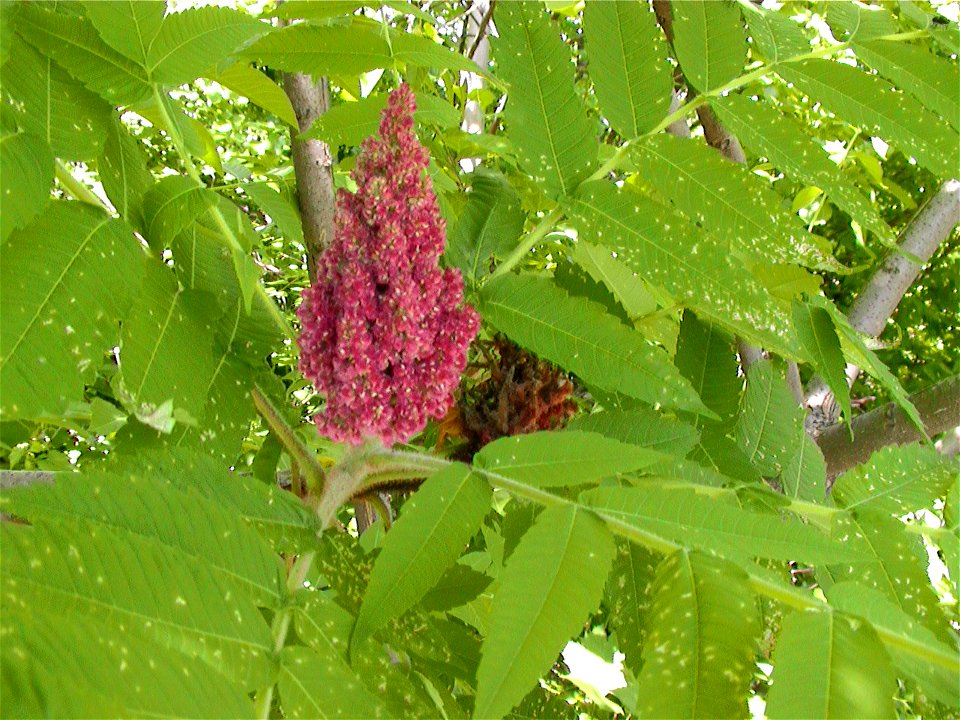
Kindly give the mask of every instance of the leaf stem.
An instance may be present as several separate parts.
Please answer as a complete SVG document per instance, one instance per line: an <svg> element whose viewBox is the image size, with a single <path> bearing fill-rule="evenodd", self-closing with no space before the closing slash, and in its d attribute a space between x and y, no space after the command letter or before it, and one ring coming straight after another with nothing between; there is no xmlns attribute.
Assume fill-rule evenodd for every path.
<svg viewBox="0 0 960 720"><path fill-rule="evenodd" d="M557 222L563 217L563 212L557 207L549 212L532 231L528 233L501 264L495 270L491 275L491 279L508 273L527 256L530 251L551 231Z"/></svg>

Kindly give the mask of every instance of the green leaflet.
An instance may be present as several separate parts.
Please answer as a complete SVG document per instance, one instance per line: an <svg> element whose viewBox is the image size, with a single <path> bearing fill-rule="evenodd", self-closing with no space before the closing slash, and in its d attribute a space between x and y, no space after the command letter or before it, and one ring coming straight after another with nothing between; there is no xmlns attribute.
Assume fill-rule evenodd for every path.
<svg viewBox="0 0 960 720"><path fill-rule="evenodd" d="M594 515L571 506L547 508L521 540L504 569L494 602L490 633L484 641L480 665L477 671L477 692L473 716L479 718L500 718L519 702L542 674L548 670L569 638L577 634L585 618L598 605L615 550L612 535Z"/></svg>
<svg viewBox="0 0 960 720"><path fill-rule="evenodd" d="M71 402L80 400L84 382L107 349L116 344L118 320L124 317L143 270L142 254L126 225L87 205L76 202L54 201L33 224L12 234L3 247L3 262L0 268L0 307L4 308L0 340L0 384L3 388L1 408L5 418L58 417Z"/></svg>
<svg viewBox="0 0 960 720"><path fill-rule="evenodd" d="M839 40L845 40L866 41L878 36L894 34L899 31L896 21L888 10L875 6L868 8L857 3L842 0L837 2L832 2L826 6L825 18L832 29L835 37Z"/></svg>
<svg viewBox="0 0 960 720"><path fill-rule="evenodd" d="M84 85L111 103L129 105L148 99L154 93L145 69L113 49L103 41L92 23L83 17L50 11L39 5L26 5L20 8L18 26L24 38L42 52L50 56Z"/></svg>
<svg viewBox="0 0 960 720"><path fill-rule="evenodd" d="M284 648L280 660L280 671L278 682L280 701L284 717L293 718L372 718L391 717L378 696L362 685L356 674L347 663L332 664L329 659L306 647L293 646Z"/></svg>
<svg viewBox="0 0 960 720"><path fill-rule="evenodd" d="M724 125L756 154L768 158L775 166L813 186L822 189L832 201L865 229L874 233L882 243L892 247L896 241L895 235L869 200L840 173L837 166L810 137L806 136L798 125L763 102L749 100L744 95L731 95L711 99L711 105Z"/></svg>
<svg viewBox="0 0 960 720"><path fill-rule="evenodd" d="M821 307L794 300L793 307L794 326L803 348L811 359L813 368L822 376L834 394L843 412L844 419L849 423L852 416L849 392L845 371L845 363L841 345L829 313Z"/></svg>
<svg viewBox="0 0 960 720"><path fill-rule="evenodd" d="M569 296L549 280L521 275L505 275L489 282L481 289L476 307L489 322L525 347L575 373L585 381L606 389L615 390L650 403L708 413L695 393L677 371L663 351L647 343L640 334L616 320L595 303Z"/></svg>
<svg viewBox="0 0 960 720"><path fill-rule="evenodd" d="M172 175L163 178L154 184L145 194L143 199L144 229L146 239L158 253L171 245L175 237L218 202L220 198L213 192L199 185L190 178L182 175Z"/></svg>
<svg viewBox="0 0 960 720"><path fill-rule="evenodd" d="M837 478L832 490L832 495L837 504L850 510L868 509L875 512L899 516L922 509L932 509L936 500L945 496L959 473L955 464L932 448L914 443L903 446L890 446L877 451L867 462L852 469Z"/></svg>
<svg viewBox="0 0 960 720"><path fill-rule="evenodd" d="M765 476L777 476L787 464L796 450L803 429L803 413L788 387L784 377L782 364L778 367L768 360L761 360L750 367L747 377L747 387L737 425L737 440L752 464Z"/></svg>
<svg viewBox="0 0 960 720"><path fill-rule="evenodd" d="M270 26L255 19L243 11L224 7L198 7L167 15L148 49L147 67L151 79L166 86L176 86L193 80L251 39L270 30Z"/></svg>
<svg viewBox="0 0 960 720"><path fill-rule="evenodd" d="M891 667L888 655L872 627L856 619L837 612L794 612L784 620L773 657L774 681L768 696L766 714L772 720L784 718L896 718L893 697L897 690L896 676Z"/></svg>
<svg viewBox="0 0 960 720"><path fill-rule="evenodd" d="M422 35L391 32L389 45L384 36L382 26L355 17L350 24L333 27L298 24L274 31L254 43L240 54L243 58L256 59L271 67L290 72L304 72L315 76L330 75L357 75L374 69L393 67L395 61L419 67L428 67L484 73L477 65L465 57Z"/></svg>
<svg viewBox="0 0 960 720"><path fill-rule="evenodd" d="M282 588L281 569L276 557L256 532L239 517L193 491L182 491L153 479L131 478L119 473L94 472L81 475L61 474L54 486L35 485L6 492L0 497L0 505L6 513L35 522L39 520L52 523L84 522L154 540L174 550L178 550L213 567L223 579L236 583L238 590L264 606L277 607L280 603Z"/></svg>
<svg viewBox="0 0 960 720"><path fill-rule="evenodd" d="M242 53L242 57L260 61L270 67L283 71L308 73L316 77L327 75L354 75L390 65L389 49L379 27L354 22L347 26L328 27L300 24L279 29L259 39Z"/></svg>
<svg viewBox="0 0 960 720"><path fill-rule="evenodd" d="M646 4L627 2L598 2L585 5L583 20L585 43L596 94L604 116L621 137L628 140L639 136L652 129L668 113L673 89L671 69L667 59L668 51L654 14Z"/></svg>
<svg viewBox="0 0 960 720"><path fill-rule="evenodd" d="M582 415L572 419L567 425L567 429L597 433L621 442L657 451L660 458L659 453L667 453L681 457L685 456L697 443L699 435L694 427L683 422L672 420L661 414L643 407L638 407L627 410L614 409L588 415Z"/></svg>
<svg viewBox="0 0 960 720"><path fill-rule="evenodd" d="M810 40L798 24L783 14L776 11L767 10L752 4L741 4L740 7L747 24L752 43L751 53L759 51L769 63L776 63L810 52Z"/></svg>
<svg viewBox="0 0 960 720"><path fill-rule="evenodd" d="M797 216L782 208L782 200L766 181L742 166L724 159L718 152L699 141L662 134L647 139L635 149L639 172L653 187L658 188L683 215L719 238L729 238L730 248L753 261L792 263L825 270L842 271L843 267L833 258L827 241L808 232Z"/></svg>
<svg viewBox="0 0 960 720"><path fill-rule="evenodd" d="M4 67L3 92L10 96L17 110L17 123L22 131L36 134L46 140L55 156L67 160L91 160L99 156L110 121L111 109L100 97L86 89L51 60L24 42L17 42L10 60Z"/></svg>
<svg viewBox="0 0 960 720"><path fill-rule="evenodd" d="M473 176L471 190L467 197L466 205L456 222L451 227L444 256L448 262L461 269L467 282L478 280L489 273L491 259L503 255L514 246L522 231L527 214L522 209L520 196L503 175L488 170L478 170Z"/></svg>
<svg viewBox="0 0 960 720"><path fill-rule="evenodd" d="M303 233L299 209L284 196L265 183L248 183L243 186L244 192L254 201L273 223L275 227L274 232L279 231L285 239L303 244Z"/></svg>
<svg viewBox="0 0 960 720"><path fill-rule="evenodd" d="M176 421L192 424L202 418L208 383L218 370L212 351L212 343L217 316L211 317L209 310L213 298L206 293L178 288L174 273L157 261L150 261L136 306L122 328L121 345L120 394L129 410L144 423L162 432L171 432Z"/></svg>
<svg viewBox="0 0 960 720"><path fill-rule="evenodd" d="M352 643L359 643L392 619L401 615L416 604L440 579L443 574L457 559L470 539L477 531L490 506L491 492L488 484L462 464L453 464L431 476L403 507L400 517L384 538L381 551L376 560L358 617Z"/></svg>
<svg viewBox="0 0 960 720"><path fill-rule="evenodd" d="M86 14L106 43L115 50L144 68L148 66L151 45L163 25L166 3L161 0L122 0L106 3L95 0L84 0L83 4Z"/></svg>
<svg viewBox="0 0 960 720"><path fill-rule="evenodd" d="M296 116L288 97L280 86L261 71L240 60L225 70L209 74L211 78L234 92L247 98L255 104L271 112L293 128L299 128Z"/></svg>
<svg viewBox="0 0 960 720"><path fill-rule="evenodd" d="M755 600L742 570L728 562L699 553L680 550L668 557L659 567L652 592L653 599L646 618L647 634L644 645L643 666L637 678L639 697L634 713L640 717L663 718L739 718L744 716L755 657L754 645L760 628Z"/></svg>
<svg viewBox="0 0 960 720"><path fill-rule="evenodd" d="M783 469L780 477L780 481L784 494L789 497L821 504L825 502L826 492L826 469L824 457L817 444L805 431L801 436L793 454Z"/></svg>
<svg viewBox="0 0 960 720"><path fill-rule="evenodd" d="M908 96L898 92L885 80L850 66L828 60L812 59L778 66L777 71L785 81L794 83L801 91L824 104L825 108L852 124L876 133L941 177L951 177L956 171L956 158L960 152L960 137L955 129Z"/></svg>
<svg viewBox="0 0 960 720"><path fill-rule="evenodd" d="M579 240L574 248L572 255L573 260L597 282L602 283L609 290L626 312L628 318L632 320L643 318L655 312L659 303L642 278L614 256L611 251L583 240Z"/></svg>
<svg viewBox="0 0 960 720"><path fill-rule="evenodd" d="M833 586L827 592L831 605L837 609L863 617L882 633L881 637L897 669L918 683L923 691L949 707L956 707L960 702L960 686L956 681L956 669L960 661L955 648L941 642L929 631L876 590L854 582L843 582Z"/></svg>
<svg viewBox="0 0 960 720"><path fill-rule="evenodd" d="M162 645L203 659L213 671L220 672L248 691L262 686L270 676L271 631L254 604L237 592L236 584L223 580L212 566L156 541L89 523L59 523L55 525L41 522L29 527L4 523L0 531L5 549L2 557L4 597L42 611L96 616L113 625L113 635L130 632L147 637Z"/></svg>
<svg viewBox="0 0 960 720"><path fill-rule="evenodd" d="M140 144L130 135L121 121L114 119L108 126L103 151L97 165L99 174L104 190L114 207L123 219L132 227L143 230L144 226L143 209L143 197L154 184L153 176L147 166L147 161Z"/></svg>
<svg viewBox="0 0 960 720"><path fill-rule="evenodd" d="M424 693L415 685L416 681L391 653L405 642L403 628L392 627L390 647L373 638L349 640L355 617L331 600L328 593L305 591L299 594L294 620L297 634L310 648L309 652L302 648L291 647L285 648L279 685L282 703L286 712L293 716L308 718L324 717L328 718L425 717L433 714Z"/></svg>
<svg viewBox="0 0 960 720"><path fill-rule="evenodd" d="M569 195L592 170L597 158L598 144L595 131L574 89L574 70L570 62L569 51L537 3L508 3L497 6L495 19L500 36L495 45L495 56L501 77L510 87L505 115L508 127L508 136L517 150L521 165L551 198Z"/></svg>
<svg viewBox="0 0 960 720"><path fill-rule="evenodd" d="M701 92L715 89L740 75L746 60L746 40L739 11L735 3L724 0L703 0L691 2L672 3L674 40L673 45L682 70L688 81Z"/></svg>
<svg viewBox="0 0 960 720"><path fill-rule="evenodd" d="M511 478L535 487L558 487L594 483L606 477L643 468L660 458L660 453L633 445L629 445L593 432L567 430L558 432L538 432L517 436L500 438L481 449L474 459L475 466L486 471Z"/></svg>
<svg viewBox="0 0 960 720"><path fill-rule="evenodd" d="M700 441L691 454L690 458L705 467L713 470L723 476L734 479L740 483L753 484L759 484L762 480L761 475L738 444L729 438L722 427L706 426L701 429Z"/></svg>
<svg viewBox="0 0 960 720"><path fill-rule="evenodd" d="M88 616L68 615L57 609L24 608L5 605L0 623L0 662L4 670L0 687L4 700L4 714L13 717L136 717L171 718L196 717L233 719L254 717L253 705L240 686L211 670L201 659L163 647L138 632L126 632L117 638L117 628Z"/></svg>
<svg viewBox="0 0 960 720"><path fill-rule="evenodd" d="M841 558L860 559L856 551L840 545L812 527L790 518L751 512L696 492L696 485L675 485L666 489L653 482L630 488L601 487L581 493L580 502L609 522L615 522L618 533L656 549L663 549L668 546L702 550L726 557L748 569L754 566L747 558L753 556L787 560L801 560L815 564L819 562L839 562Z"/></svg>
<svg viewBox="0 0 960 720"><path fill-rule="evenodd" d="M795 339L789 334L790 320L780 303L771 297L724 245L669 210L626 188L616 188L608 183L599 181L586 184L577 197L566 206L582 238L614 250L621 261L653 285L662 287L680 303L757 345L769 348L788 357L798 357Z"/></svg>
<svg viewBox="0 0 960 720"><path fill-rule="evenodd" d="M731 336L709 322L699 320L690 310L684 312L680 327L675 362L682 375L687 378L709 408L715 412L724 424L730 423L736 415L744 382L738 375L738 364ZM700 425L701 421L698 417L695 424Z"/></svg>
<svg viewBox="0 0 960 720"><path fill-rule="evenodd" d="M301 137L320 139L326 142L333 148L343 145L350 146L359 146L367 137L376 133L379 125L381 114L386 105L388 94L383 93L361 99L356 102L342 104L319 116L311 128L303 133ZM434 125L444 129L456 127L459 123L460 113L446 101L433 95L417 93L415 119L418 123Z"/></svg>
<svg viewBox="0 0 960 720"><path fill-rule="evenodd" d="M125 457L113 455L108 466L111 473L134 479L140 478L154 483L161 479L186 492L195 490L218 505L228 508L239 515L265 538L277 552L292 554L315 548L319 530L317 515L290 493L283 491L276 485L266 485L253 478L235 474L227 470L227 464L203 454L181 450L173 452L166 450L139 450L135 456Z"/></svg>
<svg viewBox="0 0 960 720"><path fill-rule="evenodd" d="M919 622L945 642L951 642L954 635L940 607L939 600L930 583L927 573L928 558L921 538L906 531L904 524L898 520L882 514L863 510L833 517L832 535L858 550L866 560L855 565L831 565L821 569L821 584L826 587L833 583L853 580L882 593L900 609Z"/></svg>
<svg viewBox="0 0 960 720"><path fill-rule="evenodd" d="M617 537L616 544L616 553L604 593L604 601L609 610L610 622L616 632L619 648L625 655L625 664L634 674L638 673L642 665L641 650L645 642L651 590L662 557L638 544Z"/></svg>
<svg viewBox="0 0 960 720"><path fill-rule="evenodd" d="M902 42L882 40L872 40L867 42L857 42L854 46L857 56L866 64L872 67L889 80L921 102L930 112L952 124L955 129L960 129L960 114L956 111L960 103L960 71L956 63L934 54L922 47Z"/></svg>
<svg viewBox="0 0 960 720"><path fill-rule="evenodd" d="M926 438L926 433L918 412L897 378L866 344L863 335L854 329L846 318L831 301L821 296L809 297L808 303L824 308L831 315L847 360L874 376L884 387L922 435Z"/></svg>
<svg viewBox="0 0 960 720"><path fill-rule="evenodd" d="M0 194L3 198L3 212L0 216L0 243L4 243L15 229L24 227L37 215L50 199L50 189L54 175L54 159L48 144L40 136L22 132L4 133L0 138L0 164L5 170L0 176Z"/></svg>

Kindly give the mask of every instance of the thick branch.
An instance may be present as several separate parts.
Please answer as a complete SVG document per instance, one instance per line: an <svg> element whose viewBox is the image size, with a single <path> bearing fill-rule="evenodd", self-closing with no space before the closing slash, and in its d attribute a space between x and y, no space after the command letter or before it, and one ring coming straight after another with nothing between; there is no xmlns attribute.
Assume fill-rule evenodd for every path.
<svg viewBox="0 0 960 720"><path fill-rule="evenodd" d="M920 434L896 403L892 402L856 418L851 423L854 439L845 425L833 425L822 432L816 439L826 461L827 476L831 479L853 466L866 461L876 451L890 444L900 445L922 439ZM928 435L932 436L960 425L960 375L955 375L911 396L911 400L917 408Z"/></svg>
<svg viewBox="0 0 960 720"><path fill-rule="evenodd" d="M329 90L326 78L321 78L319 82L314 82L310 76L302 74L283 74L284 88L291 102L299 124L299 129L291 129L291 149L297 182L297 191L310 279L314 278L317 260L332 238L334 230L334 196L331 152L326 143L318 140L298 140L299 134L309 129L318 118L329 109Z"/></svg>

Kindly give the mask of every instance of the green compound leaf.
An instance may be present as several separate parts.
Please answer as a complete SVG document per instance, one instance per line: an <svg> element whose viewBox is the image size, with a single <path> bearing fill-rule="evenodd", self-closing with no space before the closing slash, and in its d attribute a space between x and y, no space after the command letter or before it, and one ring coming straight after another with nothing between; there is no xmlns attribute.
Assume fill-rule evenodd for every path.
<svg viewBox="0 0 960 720"><path fill-rule="evenodd" d="M526 221L526 214L522 209L520 195L501 174L488 171L478 171L474 176L465 208L450 231L445 254L447 261L460 268L468 281L478 279L488 274L491 258L501 256L514 247Z"/></svg>
<svg viewBox="0 0 960 720"><path fill-rule="evenodd" d="M960 686L956 681L956 669L960 662L956 648L940 641L929 631L878 591L855 582L843 582L833 586L827 592L831 605L840 610L865 618L881 633L881 637L897 669L919 684L922 690L948 707L960 706Z"/></svg>
<svg viewBox="0 0 960 720"><path fill-rule="evenodd" d="M901 446L891 446L875 452L867 462L852 469L837 478L832 491L832 495L837 504L850 510L868 509L875 512L899 516L922 509L932 509L936 499L945 497L957 475L957 465L932 448L915 444Z"/></svg>
<svg viewBox="0 0 960 720"><path fill-rule="evenodd" d="M893 697L897 690L896 676L890 664L889 658L872 627L860 620L835 612L794 612L784 620L773 657L774 674L765 712L771 720L785 718L896 718Z"/></svg>
<svg viewBox="0 0 960 720"><path fill-rule="evenodd" d="M110 102L122 105L130 105L150 98L154 91L148 80L146 70L105 43L90 20L82 17L48 10L39 5L24 5L18 15L19 28L26 40L54 60L88 88Z"/></svg>
<svg viewBox="0 0 960 720"><path fill-rule="evenodd" d="M765 476L777 476L789 462L798 445L798 439L803 431L803 413L786 383L782 366L778 368L770 360L761 360L750 367L747 377L747 387L737 425L737 441L752 464Z"/></svg>
<svg viewBox="0 0 960 720"><path fill-rule="evenodd" d="M646 4L627 2L598 2L585 5L583 22L585 43L595 90L603 115L622 138L633 139L652 129L668 113L673 87L671 68L667 60L668 51L654 14Z"/></svg>
<svg viewBox="0 0 960 720"><path fill-rule="evenodd" d="M239 591L265 606L278 607L282 589L281 569L276 557L254 530L235 514L204 498L195 491L182 491L155 479L130 478L122 474L94 472L81 475L61 474L54 486L36 485L5 492L0 498L0 506L5 512L34 522L40 520L57 524L71 521L88 523L150 539L209 564L226 580L236 583Z"/></svg>
<svg viewBox="0 0 960 720"><path fill-rule="evenodd" d="M654 187L669 189L666 193L673 206L690 220L720 238L729 238L730 249L754 261L798 264L813 268L840 271L844 269L832 256L825 240L808 232L798 217L782 208L782 200L767 182L743 166L731 162L702 142L663 134L647 139L635 149L639 173Z"/></svg>
<svg viewBox="0 0 960 720"><path fill-rule="evenodd" d="M552 199L569 194L591 171L597 159L598 145L595 131L574 89L574 69L570 62L570 55L557 30L543 13L539 3L508 3L497 5L495 19L500 36L494 48L500 76L510 87L505 115L508 127L508 136L517 149L521 165Z"/></svg>
<svg viewBox="0 0 960 720"><path fill-rule="evenodd" d="M0 135L0 165L5 169L0 176L0 195L3 205L3 212L0 216L0 243L4 243L15 229L24 227L37 215L50 199L50 189L54 175L54 159L48 144L39 136L21 132L13 132Z"/></svg>
<svg viewBox="0 0 960 720"><path fill-rule="evenodd" d="M673 420L657 412L639 406L628 410L610 410L589 415L581 415L571 420L566 427L570 430L577 430L600 434L621 442L681 457L685 456L697 443L699 435L695 428L685 423Z"/></svg>
<svg viewBox="0 0 960 720"><path fill-rule="evenodd" d="M110 122L111 108L96 94L88 90L70 76L48 57L42 55L25 42L18 42L10 60L4 67L4 92L9 94L18 110L17 123L21 130L43 137L48 143L55 156L67 160L92 160L99 155Z"/></svg>
<svg viewBox="0 0 960 720"><path fill-rule="evenodd" d="M586 183L578 197L567 205L582 238L615 251L622 262L652 284L663 288L681 305L694 309L702 317L717 323L753 343L793 358L799 355L795 339L789 335L790 316L730 252L727 245L704 233L664 206L659 205L629 189L617 188L605 181Z"/></svg>
<svg viewBox="0 0 960 720"><path fill-rule="evenodd" d="M637 487L623 488L605 487L589 490L581 494L580 501L599 514L604 520L616 522L632 540L660 549L666 547L695 549L718 554L739 563L752 556L789 560L802 560L815 564L821 561L832 562L861 558L859 554L837 543L811 526L790 518L755 513L698 493L693 485L676 485L670 488L658 487L652 482ZM753 567L748 561L743 567Z"/></svg>
<svg viewBox="0 0 960 720"><path fill-rule="evenodd" d="M478 468L511 478L535 487L556 487L594 483L606 477L640 469L660 459L660 453L633 445L629 445L593 432L568 430L560 432L540 432L499 439L487 445L475 456L474 463Z"/></svg>
<svg viewBox="0 0 960 720"><path fill-rule="evenodd" d="M224 71L210 73L209 77L230 90L249 99L253 103L275 115L293 128L299 128L294 110L287 95L280 86L261 71L241 61L233 64Z"/></svg>
<svg viewBox="0 0 960 720"><path fill-rule="evenodd" d="M162 645L202 659L210 665L210 672L220 672L248 691L263 686L270 676L271 637L269 628L256 606L210 565L152 539L90 523L61 523L53 525L41 521L31 527L2 524L4 596L42 610L63 614L69 613L99 617L114 625L113 634L132 632L149 638Z"/></svg>
<svg viewBox="0 0 960 720"><path fill-rule="evenodd" d="M1 407L5 418L58 417L70 403L81 399L84 383L109 348L115 345L119 334L118 321L123 317L142 274L143 256L128 226L83 203L54 201L34 224L13 233L3 247L3 261L0 267L0 304L3 320L0 336L0 384L3 388Z"/></svg>
<svg viewBox="0 0 960 720"><path fill-rule="evenodd" d="M739 9L735 3L726 0L700 2L683 2L672 4L674 37L673 45L684 74L693 86L702 92L718 88L739 75L745 63L747 51L746 40Z"/></svg>
<svg viewBox="0 0 960 720"><path fill-rule="evenodd" d="M882 40L872 40L868 42L855 42L854 47L858 57L900 88L921 102L925 108L935 115L951 123L955 129L960 129L960 115L955 111L960 104L960 71L956 63L934 54L922 47L902 42Z"/></svg>
<svg viewBox="0 0 960 720"><path fill-rule="evenodd" d="M116 210L128 224L142 230L144 226L143 209L143 197L154 184L153 176L147 166L147 160L140 143L131 136L121 121L115 119L108 125L103 152L98 163L98 171L105 192Z"/></svg>
<svg viewBox="0 0 960 720"><path fill-rule="evenodd" d="M166 3L161 0L117 0L107 3L96 0L84 0L83 4L86 14L106 43L118 52L129 58L142 67L147 67L152 43L163 25Z"/></svg>
<svg viewBox="0 0 960 720"><path fill-rule="evenodd" d="M487 283L480 292L477 308L488 321L520 344L599 387L618 391L644 401L709 414L687 381L681 376L663 351L647 343L640 334L609 315L598 304L568 295L549 280L520 275L505 275Z"/></svg>
<svg viewBox="0 0 960 720"><path fill-rule="evenodd" d="M599 602L615 550L612 535L594 515L571 506L549 507L541 513L533 527L525 534L509 559L501 577L501 585L494 599L490 632L483 645L481 662L477 672L477 690L474 718L501 718L524 697L550 667L570 637L578 634L582 623Z"/></svg>
<svg viewBox="0 0 960 720"><path fill-rule="evenodd" d="M848 385L845 373L845 362L841 346L829 313L821 307L794 300L793 311L794 326L802 346L811 360L813 367L824 379L834 394L843 412L844 419L849 422L852 416Z"/></svg>
<svg viewBox="0 0 960 720"><path fill-rule="evenodd" d="M382 112L386 106L389 94L383 93L340 105L321 115L309 129L301 135L305 138L321 139L332 147L344 146L359 146L363 140L377 132ZM445 129L456 127L460 120L460 113L446 101L433 95L418 92L416 99L415 122L432 125Z"/></svg>
<svg viewBox="0 0 960 720"><path fill-rule="evenodd" d="M896 241L894 233L882 218L874 206L853 184L848 182L836 165L811 138L804 133L800 126L765 103L748 99L740 94L711 99L711 105L724 125L755 153L765 157L775 166L822 191L841 209L865 229L874 233L882 243L891 247Z"/></svg>
<svg viewBox="0 0 960 720"><path fill-rule="evenodd" d="M743 571L731 563L698 553L681 550L671 555L660 565L652 591L652 602L646 618L647 634L644 645L642 670L638 676L639 697L634 713L640 717L663 718L739 718L744 716L755 656L755 642L760 629L756 604Z"/></svg>
<svg viewBox="0 0 960 720"><path fill-rule="evenodd" d="M941 177L952 177L956 172L956 159L960 150L960 137L955 129L907 95L897 92L891 84L879 77L834 61L812 59L778 66L777 71L785 81L795 84L800 91L823 103L825 108L851 124L875 133Z"/></svg>
<svg viewBox="0 0 960 720"><path fill-rule="evenodd" d="M242 11L224 7L195 7L164 16L161 28L148 48L147 66L151 79L166 86L177 86L195 79L224 58L229 56L242 44L271 29L269 25L264 24Z"/></svg>
<svg viewBox="0 0 960 720"><path fill-rule="evenodd" d="M254 717L253 705L241 687L208 667L202 660L164 647L135 632L126 632L119 636L117 628L94 618L65 613L57 609L26 608L5 603L0 624L0 662L4 670L0 687L4 700L4 712L11 717L137 717L170 718L196 717L232 719Z"/></svg>
<svg viewBox="0 0 960 720"><path fill-rule="evenodd" d="M443 574L458 558L490 508L491 490L486 482L470 472L469 466L455 464L432 475L405 505L396 523L386 535L371 574L369 584L358 617L352 643L360 642L392 619L401 615L416 604L439 581Z"/></svg>

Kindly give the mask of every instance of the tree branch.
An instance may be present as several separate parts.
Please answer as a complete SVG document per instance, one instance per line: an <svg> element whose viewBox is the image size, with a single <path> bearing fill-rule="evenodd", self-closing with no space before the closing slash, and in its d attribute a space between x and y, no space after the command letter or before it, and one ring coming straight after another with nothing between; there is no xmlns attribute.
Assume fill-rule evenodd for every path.
<svg viewBox="0 0 960 720"><path fill-rule="evenodd" d="M927 202L901 234L899 246L903 253L891 252L873 275L852 305L848 314L849 321L855 329L874 337L879 335L905 293L914 282L937 248L960 222L960 181L952 179L945 181L936 195ZM810 381L805 397L807 407L818 409L823 416L819 422L830 424L839 417L839 409L832 400L833 396L822 379L817 376ZM861 371L856 366L848 365L846 372L848 385L852 386ZM909 257L914 256L922 261L919 265Z"/></svg>
<svg viewBox="0 0 960 720"><path fill-rule="evenodd" d="M897 404L892 402L852 419L853 440L845 424L836 424L823 431L816 439L825 459L828 481L850 468L867 460L876 451L890 444L900 445L922 439L920 434ZM928 435L932 436L960 425L960 375L955 375L911 396L911 401L916 406Z"/></svg>
<svg viewBox="0 0 960 720"><path fill-rule="evenodd" d="M284 73L283 78L284 89L290 100L298 121L299 128L291 129L291 152L295 169L298 198L310 279L314 278L317 260L332 238L334 230L334 198L332 164L332 157L328 144L316 139L300 140L299 135L309 129L318 118L329 109L329 91L327 78L322 78L315 83L309 75Z"/></svg>

